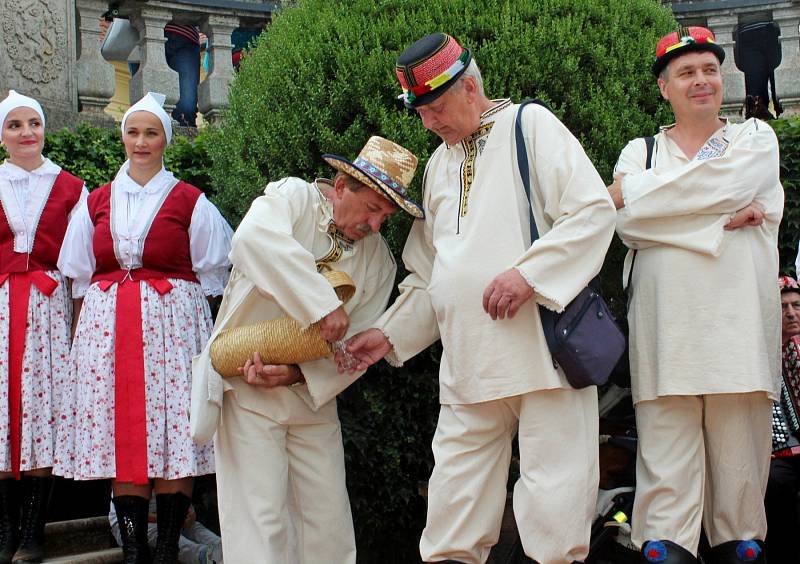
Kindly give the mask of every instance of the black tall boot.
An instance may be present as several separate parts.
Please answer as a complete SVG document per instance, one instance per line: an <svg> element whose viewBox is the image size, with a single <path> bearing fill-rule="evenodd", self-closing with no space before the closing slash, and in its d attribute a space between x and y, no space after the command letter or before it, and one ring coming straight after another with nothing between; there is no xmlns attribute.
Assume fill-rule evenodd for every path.
<svg viewBox="0 0 800 564"><path fill-rule="evenodd" d="M759 540L736 540L723 543L712 548L710 555L710 564L734 564L745 563L766 564L767 560L764 541Z"/></svg>
<svg viewBox="0 0 800 564"><path fill-rule="evenodd" d="M12 559L13 564L30 564L42 562L44 555L44 530L53 482L53 478L49 476L45 477L25 475L21 480L22 488L22 507L20 527L20 544Z"/></svg>
<svg viewBox="0 0 800 564"><path fill-rule="evenodd" d="M176 564L178 560L178 541L192 500L181 492L169 494L157 494L156 498L157 508L157 525L158 533L155 554L152 564Z"/></svg>
<svg viewBox="0 0 800 564"><path fill-rule="evenodd" d="M115 496L113 500L117 516L122 543L124 564L150 564L150 552L148 544L148 519L149 499L133 495Z"/></svg>
<svg viewBox="0 0 800 564"><path fill-rule="evenodd" d="M10 564L19 542L20 496L20 483L14 478L0 480L0 564Z"/></svg>
<svg viewBox="0 0 800 564"><path fill-rule="evenodd" d="M665 540L652 540L646 542L642 548L643 561L647 563L662 564L696 564L698 561L694 555L679 545L673 542Z"/></svg>

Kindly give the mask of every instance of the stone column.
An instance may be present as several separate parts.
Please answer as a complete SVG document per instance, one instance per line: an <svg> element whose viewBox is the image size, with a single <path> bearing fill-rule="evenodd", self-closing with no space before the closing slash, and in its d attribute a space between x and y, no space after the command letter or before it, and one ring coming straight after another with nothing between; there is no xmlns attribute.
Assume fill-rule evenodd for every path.
<svg viewBox="0 0 800 564"><path fill-rule="evenodd" d="M782 62L775 71L776 90L785 110L792 110L796 114L800 107L800 6L776 9L773 13L773 19L780 27L781 31L780 42L782 53Z"/></svg>
<svg viewBox="0 0 800 564"><path fill-rule="evenodd" d="M137 73L131 77L130 86L130 101L132 105L150 91L162 93L166 96L165 109L170 113L175 106L179 97L178 77L176 72L169 68L166 62L164 28L166 24L172 20L172 14L170 10L150 6L145 4L131 13L131 23L139 30L140 40L141 61Z"/></svg>
<svg viewBox="0 0 800 564"><path fill-rule="evenodd" d="M199 99L198 106L206 121L210 123L218 121L222 110L228 106L228 94L229 86L233 79L233 70L231 56L232 48L231 37L232 31L239 26L238 17L218 15L209 15L201 26L202 31L209 37L209 70L208 74L199 87Z"/></svg>
<svg viewBox="0 0 800 564"><path fill-rule="evenodd" d="M80 50L76 64L76 72L80 117L95 124L108 126L113 125L113 118L103 112L108 103L115 93L115 68L103 59L100 53L101 45L99 23L100 15L107 10L108 4L106 0L75 0L79 19L79 26L77 30Z"/></svg>
<svg viewBox="0 0 800 564"><path fill-rule="evenodd" d="M723 113L733 112L737 113L744 103L745 95L744 74L736 68L734 60L734 49L733 32L738 23L738 18L734 15L709 15L707 22L709 28L714 32L718 44L725 49L725 60L722 66L722 75L724 87L723 98Z"/></svg>

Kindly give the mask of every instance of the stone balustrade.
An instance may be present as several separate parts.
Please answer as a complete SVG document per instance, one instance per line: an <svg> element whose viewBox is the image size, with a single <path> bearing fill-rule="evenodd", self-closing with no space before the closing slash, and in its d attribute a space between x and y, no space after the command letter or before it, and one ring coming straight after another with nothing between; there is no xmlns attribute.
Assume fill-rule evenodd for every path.
<svg viewBox="0 0 800 564"><path fill-rule="evenodd" d="M150 91L157 91L166 95L165 107L170 111L175 105L179 96L177 73L168 67L164 51L164 26L169 22L197 26L209 39L209 63L207 76L198 87L198 109L208 123L216 121L227 104L228 88L233 78L231 33L238 28L262 28L269 23L272 14L278 7L278 3L259 0L123 0L119 1L97 0L74 0L78 16L77 91L81 119L94 122L109 120L102 112L114 93L114 67L100 56L99 17L111 7L122 17L126 17L139 32L141 57L139 69L130 79L130 99L132 104Z"/></svg>
<svg viewBox="0 0 800 564"><path fill-rule="evenodd" d="M684 25L704 25L715 33L718 43L725 49L726 55L722 68L724 84L723 113L730 116L738 115L744 102L745 96L744 74L736 68L734 61L734 31L739 24L773 20L780 27L781 63L775 70L776 91L787 116L800 113L800 0L690 0L686 1L674 0L670 3L677 20Z"/></svg>

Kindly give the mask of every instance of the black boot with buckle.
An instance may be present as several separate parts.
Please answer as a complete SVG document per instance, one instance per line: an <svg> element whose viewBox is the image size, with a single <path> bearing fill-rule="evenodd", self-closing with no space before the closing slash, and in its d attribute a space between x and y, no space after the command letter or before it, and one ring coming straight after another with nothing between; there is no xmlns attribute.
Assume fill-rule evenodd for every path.
<svg viewBox="0 0 800 564"><path fill-rule="evenodd" d="M32 564L42 562L44 555L44 528L54 479L50 476L36 476L24 475L21 481L22 491L21 501L22 505L20 528L20 543L12 559L12 564Z"/></svg>
<svg viewBox="0 0 800 564"><path fill-rule="evenodd" d="M113 500L118 521L123 551L123 564L150 564L150 552L148 544L148 519L149 499L133 495L115 496Z"/></svg>
<svg viewBox="0 0 800 564"><path fill-rule="evenodd" d="M723 543L712 548L710 555L710 564L738 564L743 563L766 564L767 561L764 542L760 540L736 540Z"/></svg>
<svg viewBox="0 0 800 564"><path fill-rule="evenodd" d="M0 480L0 564L10 564L19 542L20 496L20 482L14 478L9 478Z"/></svg>
<svg viewBox="0 0 800 564"><path fill-rule="evenodd" d="M178 560L178 541L192 500L181 492L168 494L156 494L157 514L157 525L158 533L153 564L176 564Z"/></svg>
<svg viewBox="0 0 800 564"><path fill-rule="evenodd" d="M690 552L676 543L666 540L652 540L646 542L642 548L643 562L657 564L696 564L699 560Z"/></svg>

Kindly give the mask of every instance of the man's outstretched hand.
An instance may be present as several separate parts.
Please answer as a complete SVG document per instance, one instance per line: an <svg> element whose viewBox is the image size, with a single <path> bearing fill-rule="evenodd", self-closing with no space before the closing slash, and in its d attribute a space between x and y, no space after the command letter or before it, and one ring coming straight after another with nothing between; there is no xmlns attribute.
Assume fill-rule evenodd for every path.
<svg viewBox="0 0 800 564"><path fill-rule="evenodd" d="M337 351L335 358L340 373L362 371L377 362L392 350L392 345L382 331L375 329L368 329L353 336L346 342L345 351L352 359L346 359L343 351Z"/></svg>
<svg viewBox="0 0 800 564"><path fill-rule="evenodd" d="M347 332L350 322L349 318L343 307L341 306L336 309L321 319L319 323L321 337L326 341L331 343L342 339Z"/></svg>

